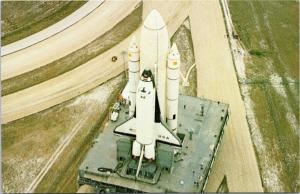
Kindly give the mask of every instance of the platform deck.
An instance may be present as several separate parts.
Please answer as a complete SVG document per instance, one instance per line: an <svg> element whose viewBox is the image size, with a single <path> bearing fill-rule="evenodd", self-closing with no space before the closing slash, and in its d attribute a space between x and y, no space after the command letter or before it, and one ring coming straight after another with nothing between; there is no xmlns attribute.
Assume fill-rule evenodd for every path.
<svg viewBox="0 0 300 194"><path fill-rule="evenodd" d="M118 163L117 158L117 146L116 141L121 137L113 133L114 128L128 119L128 108L122 106L118 120L114 122L109 121L108 125L100 135L95 139L92 147L89 151L79 170L79 184L91 184L94 186L98 183L102 183L110 185L116 185L120 187L127 188L137 191L148 192L201 192L204 188L222 136L224 126L227 120L228 112L228 105L226 104L205 99L179 95L179 102L178 125L178 132L186 134L181 148L182 158L178 161L174 162L172 173L163 170L157 184L151 184L124 178L115 173L99 173L98 168L102 168L115 169ZM204 106L203 113L203 117L201 114L201 106ZM193 131L191 140L190 138L190 131Z"/></svg>

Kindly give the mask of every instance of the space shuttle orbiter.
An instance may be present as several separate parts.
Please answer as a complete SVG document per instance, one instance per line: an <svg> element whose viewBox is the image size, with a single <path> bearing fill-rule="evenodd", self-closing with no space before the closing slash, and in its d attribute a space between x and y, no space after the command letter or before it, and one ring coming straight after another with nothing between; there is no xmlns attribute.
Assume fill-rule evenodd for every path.
<svg viewBox="0 0 300 194"><path fill-rule="evenodd" d="M155 151L156 141L158 141L180 147L182 142L177 136L178 95L179 91L179 76L180 56L175 43L169 50L169 39L166 25L161 16L157 10L153 10L146 18L141 31L140 44L140 49L134 36L129 47L129 59L128 63L129 79L128 83L129 89L129 113L130 119L115 128L114 133L135 136L135 140L132 146L132 153L133 157L145 158L149 160L155 160Z"/></svg>

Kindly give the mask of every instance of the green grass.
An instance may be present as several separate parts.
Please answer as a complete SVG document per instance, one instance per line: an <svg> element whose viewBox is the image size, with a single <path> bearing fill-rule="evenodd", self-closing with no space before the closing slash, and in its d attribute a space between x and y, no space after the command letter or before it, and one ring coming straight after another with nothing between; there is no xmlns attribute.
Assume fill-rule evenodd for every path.
<svg viewBox="0 0 300 194"><path fill-rule="evenodd" d="M283 191L295 191L297 186L295 181L299 178L298 175L299 167L298 163L299 143L298 136L294 133L293 129L290 125L285 116L285 99L281 98L271 86L272 85L259 84L251 87L251 98L254 104L254 111L256 115L258 125L264 141L264 144L266 148L265 153L261 150L257 149L257 154L259 161L263 160L267 157L268 162L270 166L274 165L280 166L281 170L278 177L283 185ZM265 172L270 169L262 169L263 176ZM268 188L268 185L265 185L267 190L271 190L273 188ZM268 168L270 167L264 164L263 168ZM267 177L261 177L267 180Z"/></svg>
<svg viewBox="0 0 300 194"><path fill-rule="evenodd" d="M53 165L39 185L36 191L43 192L62 192L75 193L77 188L76 180L77 176L77 170L80 164L91 144L96 134L100 132L99 128L106 116L110 106L115 101L115 97L125 85L124 73L108 81L98 88L87 92L77 97L48 109L9 123L2 125L2 154L3 192L14 193L24 192L26 188L44 166L50 157L81 118L87 115L87 120L83 123L78 132L64 151ZM85 96L101 95L100 101L91 99ZM43 161L35 161L38 159L43 159ZM85 114L88 108L89 114ZM103 88L103 92L99 93ZM31 163L33 159L34 164Z"/></svg>
<svg viewBox="0 0 300 194"><path fill-rule="evenodd" d="M2 46L16 41L24 38L44 29L53 24L59 21L69 15L85 3L87 1L48 1L44 2L40 1L2 1L1 17L3 21L2 26L2 32L3 34L1 42L2 42Z"/></svg>
<svg viewBox="0 0 300 194"><path fill-rule="evenodd" d="M249 54L255 56L259 57L263 57L266 56L267 52L265 51L252 49L252 50L249 51Z"/></svg>
<svg viewBox="0 0 300 194"><path fill-rule="evenodd" d="M298 26L299 21L298 14L299 10L297 1L233 1L231 0L229 4L234 25L243 43L249 51L252 50L262 50L268 52L268 57L278 64L275 69L283 76L290 76L294 79L298 79L299 65L299 60L298 56L299 50L299 41ZM263 59L253 58L258 62L264 62ZM283 67L279 67L279 64L283 62L286 65ZM265 42L265 48L263 47L263 42ZM279 55L282 60L278 59ZM254 20L256 16L257 22Z"/></svg>
<svg viewBox="0 0 300 194"><path fill-rule="evenodd" d="M110 30L105 33L88 44L80 49L69 54L53 62L34 70L6 80L2 81L2 96L4 96L35 85L60 75L73 69L79 66L96 57L102 53L106 51L123 40L131 34L135 30L136 30L141 23L142 19L142 5L140 4L135 10Z"/></svg>
<svg viewBox="0 0 300 194"><path fill-rule="evenodd" d="M278 166L279 171L278 178L282 186L282 191L295 192L300 190L299 181L299 135L295 133L292 124L287 118L287 113L295 115L296 121L296 127L299 128L299 16L298 1L241 1L229 0L229 6L235 28L242 42L245 46L249 54L245 60L247 80L253 82L247 86L250 88L250 97L253 102L256 120L266 148L264 152L255 143L257 156L265 191L271 191L274 189L268 181L268 170L267 162L271 165ZM276 83L273 87L269 79L275 75L282 77L282 83ZM281 89L285 94L280 94L279 89Z"/></svg>
<svg viewBox="0 0 300 194"><path fill-rule="evenodd" d="M90 117L80 131L75 136L72 140L70 144L67 146L62 154L62 157L58 158L52 167L48 172L36 189L35 192L41 193L45 192L68 193L76 193L78 184L77 183L78 168L84 159L86 154L91 147L92 143L94 139L97 135L103 131L105 123L108 118L108 113L109 109L116 100L115 96L121 92L121 89L125 87L126 82L123 75L121 75L123 79L112 91L109 95L107 99L107 104L103 104L101 107L101 112L96 110L88 117Z"/></svg>
<svg viewBox="0 0 300 194"><path fill-rule="evenodd" d="M189 18L187 18L171 38L171 44L176 43L178 50L180 54L180 58L181 62L180 66L180 70L182 73L185 77L189 69L195 62L193 47L193 43L190 28L189 22ZM191 72L188 79L189 83L189 86L183 86L182 79L180 79L179 92L181 94L191 96L197 96L197 72L195 67L194 67Z"/></svg>

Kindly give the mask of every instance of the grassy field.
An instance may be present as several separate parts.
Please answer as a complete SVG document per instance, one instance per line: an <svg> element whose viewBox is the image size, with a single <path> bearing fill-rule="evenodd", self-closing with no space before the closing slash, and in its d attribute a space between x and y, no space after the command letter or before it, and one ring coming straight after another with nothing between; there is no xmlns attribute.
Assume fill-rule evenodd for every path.
<svg viewBox="0 0 300 194"><path fill-rule="evenodd" d="M180 70L185 78L186 77L189 69L195 62L193 47L192 37L191 35L189 18L187 18L171 38L171 44L176 43L178 50L180 54L180 61L181 59ZM184 80L180 79L179 89L179 93L183 95L194 96L198 95L197 94L197 74L195 66L191 71L187 80L189 85L188 86L184 86L183 81Z"/></svg>
<svg viewBox="0 0 300 194"><path fill-rule="evenodd" d="M124 85L124 75L122 74L115 78L90 91L64 103L43 111L4 125L2 125L2 157L3 191L15 193L24 192L49 160L58 148L73 132L76 127L78 130L67 145L41 181L36 190L39 192L76 192L77 188L76 177L77 179L77 169L92 141L95 135L100 132L100 126L107 115L108 108L116 99L117 94Z"/></svg>
<svg viewBox="0 0 300 194"><path fill-rule="evenodd" d="M142 3L134 11L108 31L104 34L97 38L93 41L80 49L71 53L66 56L51 63L29 72L3 81L2 84L2 96L7 95L32 86L55 77L66 72L71 70L83 64L104 52L111 48L123 40L130 35L133 31L137 29L141 23L142 19Z"/></svg>
<svg viewBox="0 0 300 194"><path fill-rule="evenodd" d="M2 46L16 41L26 37L39 31L59 21L73 12L85 3L87 1L1 1L2 36Z"/></svg>
<svg viewBox="0 0 300 194"><path fill-rule="evenodd" d="M114 78L101 86L87 93L86 96L96 97L98 92L103 95L98 97L100 99L93 99L98 102L90 103L87 107L86 101L83 97L81 103L86 105L85 107L92 110L91 114L87 115L89 117L81 128L83 128L74 137L70 143L65 149L60 158L55 162L53 166L48 172L39 185L36 189L35 192L41 193L46 192L71 193L75 193L78 188L77 180L78 170L79 166L83 160L87 152L90 148L95 137L100 133L101 133L108 118L108 113L109 109L116 100L116 98L120 92L124 87L125 83L124 74L122 74L115 78Z"/></svg>
<svg viewBox="0 0 300 194"><path fill-rule="evenodd" d="M246 74L246 80L242 80L241 85L245 85L249 90L249 94L251 99L256 124L258 129L251 128L252 139L254 144L257 156L265 191L282 191L295 192L300 190L299 169L299 16L299 6L297 1L239 1L229 0L229 6L235 28L245 48L248 52L245 58Z"/></svg>

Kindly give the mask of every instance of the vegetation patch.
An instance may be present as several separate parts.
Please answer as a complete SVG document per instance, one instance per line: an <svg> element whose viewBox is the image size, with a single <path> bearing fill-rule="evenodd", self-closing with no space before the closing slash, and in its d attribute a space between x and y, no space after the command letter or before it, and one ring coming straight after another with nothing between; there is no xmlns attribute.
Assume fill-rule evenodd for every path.
<svg viewBox="0 0 300 194"><path fill-rule="evenodd" d="M249 51L249 54L255 56L259 57L263 57L266 56L267 52L265 51L257 50L253 49Z"/></svg>
<svg viewBox="0 0 300 194"><path fill-rule="evenodd" d="M98 87L75 98L54 107L9 123L2 126L2 156L3 192L16 193L25 192L29 186L51 158L53 153L59 148L68 136L72 137L70 142L62 151L62 152L41 181L36 189L41 192L58 192L62 191L75 193L77 188L76 180L78 167L87 150L90 146L95 135L100 131L99 127L106 116L111 103L115 100L117 95L125 82L123 74L112 79ZM75 128L79 128L74 137L70 136Z"/></svg>
<svg viewBox="0 0 300 194"><path fill-rule="evenodd" d="M99 104L95 104L91 107L85 107L88 109L94 109L93 113L89 115L89 118L81 128L83 128L74 137L70 143L65 149L60 158L58 158L51 169L48 172L36 189L35 192L41 193L45 192L66 193L74 193L78 190L77 177L78 169L85 156L87 152L90 148L93 142L97 135L103 131L105 124L108 120L108 113L112 104L116 101L116 97L124 87L126 82L123 74L117 78L113 78L110 82L115 82L114 87L111 87L111 92L107 96L104 103Z"/></svg>
<svg viewBox="0 0 300 194"><path fill-rule="evenodd" d="M179 93L184 95L193 96L197 96L197 74L196 67L193 67L190 72L187 78L188 70L195 64L195 60L193 47L193 43L192 38L189 18L186 18L186 19L183 23L177 30L171 38L171 44L176 43L178 50L180 54L181 63L180 68L182 75L186 80L188 82L188 86L184 86L184 81L180 75Z"/></svg>
<svg viewBox="0 0 300 194"><path fill-rule="evenodd" d="M2 10L1 8L2 28L2 37L1 41L3 46L16 41L24 38L44 29L61 20L70 14L83 5L87 1L1 1Z"/></svg>
<svg viewBox="0 0 300 194"><path fill-rule="evenodd" d="M58 76L75 68L96 57L114 46L129 36L132 32L136 30L140 24L142 20L142 5L140 4L135 10L110 30L87 45L78 50L73 52L66 56L51 63L34 70L6 80L2 81L2 96L7 95L40 83Z"/></svg>
<svg viewBox="0 0 300 194"><path fill-rule="evenodd" d="M229 0L229 6L235 28L247 50L250 55L245 57L246 73L246 79L241 85L242 89L248 88L249 94L252 104L254 115L254 119L257 124L257 129L251 128L251 134L257 156L260 171L264 188L268 192L296 192L300 190L299 164L299 54L299 7L297 1L239 1Z"/></svg>

